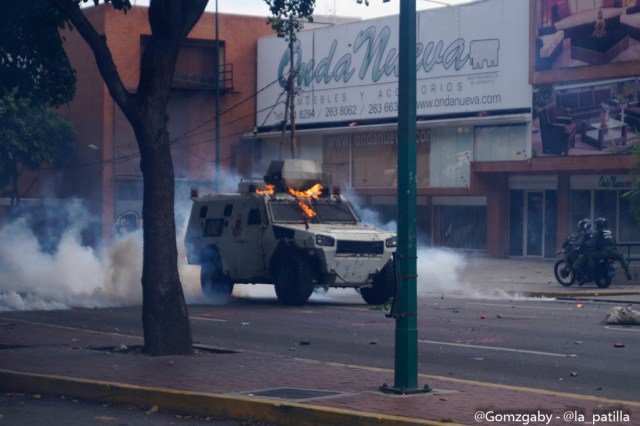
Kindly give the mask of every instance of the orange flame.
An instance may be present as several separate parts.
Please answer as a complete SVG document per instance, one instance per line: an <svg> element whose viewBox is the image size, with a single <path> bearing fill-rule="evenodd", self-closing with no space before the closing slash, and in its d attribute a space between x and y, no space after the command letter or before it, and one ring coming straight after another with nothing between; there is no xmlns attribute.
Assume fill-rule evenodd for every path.
<svg viewBox="0 0 640 426"><path fill-rule="evenodd" d="M315 211L310 207L306 205L306 203L302 201L298 201L299 206L300 206L304 213L308 218L312 218L316 216L317 215Z"/></svg>
<svg viewBox="0 0 640 426"><path fill-rule="evenodd" d="M289 192L293 195L298 198L317 199L321 194L323 187L319 182L312 187L304 192L295 190L289 187Z"/></svg>
<svg viewBox="0 0 640 426"><path fill-rule="evenodd" d="M275 185L269 184L266 185L266 189L262 190L260 190L256 189L256 194L273 195L275 191L274 186Z"/></svg>
<svg viewBox="0 0 640 426"><path fill-rule="evenodd" d="M312 187L305 191L299 191L289 188L289 191L294 197L302 199L302 200L298 200L298 203L301 208L306 216L310 218L317 216L316 212L304 201L305 200L318 199L322 192L323 187L319 182Z"/></svg>

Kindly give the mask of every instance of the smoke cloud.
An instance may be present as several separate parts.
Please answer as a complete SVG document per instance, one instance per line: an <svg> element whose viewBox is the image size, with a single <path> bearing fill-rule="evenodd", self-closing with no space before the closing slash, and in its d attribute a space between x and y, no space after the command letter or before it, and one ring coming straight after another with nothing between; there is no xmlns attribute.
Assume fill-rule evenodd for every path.
<svg viewBox="0 0 640 426"><path fill-rule="evenodd" d="M97 224L91 222L91 216L79 200L71 200L59 212L60 218L49 218L56 226L40 227L40 232L34 232L33 222L28 216L11 221L0 228L0 311L108 307L140 305L142 301L141 277L142 263L142 231L132 233L109 244L93 248L83 243L83 233ZM451 250L423 247L418 250L418 295L445 294L476 295L460 277L467 264L465 257ZM191 205L188 194L176 194L177 243L179 255L178 267L187 303L224 303L225 301L212 301L203 295L200 286L200 266L186 264L183 241ZM356 196L349 196L364 223L393 232L398 228L393 220L384 224L376 211L367 207ZM245 298L275 298L275 292L271 285L235 285L233 296ZM352 290L331 289L328 293L316 292L310 300L358 302L360 297ZM227 173L220 183L220 192L235 192L239 178ZM51 228L56 230L55 235L50 235Z"/></svg>
<svg viewBox="0 0 640 426"><path fill-rule="evenodd" d="M109 245L93 248L83 244L82 235L90 221L90 214L78 200L74 200L55 213L62 217L48 219L57 225L66 224L54 237L33 230L33 223L28 215L5 224L0 230L0 311L66 309L73 307L110 307L139 305L142 301L141 275L142 267L142 231L131 233ZM199 268L187 266L181 255L179 268L187 301L194 302L203 300L199 286ZM176 212L176 217L187 217ZM182 245L179 239L178 248Z"/></svg>

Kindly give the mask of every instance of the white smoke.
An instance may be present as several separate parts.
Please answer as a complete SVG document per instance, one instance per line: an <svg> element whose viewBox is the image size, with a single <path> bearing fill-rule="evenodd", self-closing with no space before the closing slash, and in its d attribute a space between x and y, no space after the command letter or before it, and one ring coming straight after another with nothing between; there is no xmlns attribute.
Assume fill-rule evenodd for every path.
<svg viewBox="0 0 640 426"><path fill-rule="evenodd" d="M140 305L142 301L141 277L143 252L142 231L129 234L109 245L93 248L83 245L81 235L83 229L89 221L90 215L78 200L66 204L63 214L68 218L69 226L61 233L54 250L45 250L25 217L9 222L0 228L0 311L66 309L73 307L107 307ZM187 302L204 301L199 284L199 267L186 265L182 253L179 262L179 270ZM177 211L175 216L185 221L186 215ZM179 238L178 247L181 254L182 242ZM179 227L180 235L184 235L183 227Z"/></svg>
<svg viewBox="0 0 640 426"><path fill-rule="evenodd" d="M139 258L137 236L133 235L119 242L112 247L96 250L81 244L81 233L83 226L87 223L88 213L77 202L69 203L67 211L70 225L60 236L55 250L44 250L38 239L29 226L25 218L17 219L0 228L0 310L59 309L71 306L86 307L116 306L123 304L134 304L140 302L140 285L135 285L135 271Z"/></svg>
<svg viewBox="0 0 640 426"><path fill-rule="evenodd" d="M424 295L433 293L442 294L468 294L469 285L461 279L461 275L467 264L465 257L456 251L440 248L430 248L424 247L418 249L417 269L418 279L418 295Z"/></svg>

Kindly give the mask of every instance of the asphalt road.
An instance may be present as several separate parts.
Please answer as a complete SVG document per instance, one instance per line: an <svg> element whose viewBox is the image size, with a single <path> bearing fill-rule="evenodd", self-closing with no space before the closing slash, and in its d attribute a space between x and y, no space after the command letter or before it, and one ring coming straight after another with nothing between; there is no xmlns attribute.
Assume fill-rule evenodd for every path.
<svg viewBox="0 0 640 426"><path fill-rule="evenodd" d="M640 327L604 326L601 321L606 311L615 304L602 302L525 299L471 299L432 296L419 298L418 334L419 368L420 373L620 399L640 401L636 383L640 373L637 355L640 346ZM326 297L315 297L311 303L302 307L284 307L279 305L273 296L232 299L227 306L189 305L194 344L232 351L252 351L304 358L393 369L395 321L385 317L384 313L362 303L360 297L352 291L331 296L331 290ZM139 307L111 309L79 309L59 311L3 312L0 316L119 334L142 336Z"/></svg>

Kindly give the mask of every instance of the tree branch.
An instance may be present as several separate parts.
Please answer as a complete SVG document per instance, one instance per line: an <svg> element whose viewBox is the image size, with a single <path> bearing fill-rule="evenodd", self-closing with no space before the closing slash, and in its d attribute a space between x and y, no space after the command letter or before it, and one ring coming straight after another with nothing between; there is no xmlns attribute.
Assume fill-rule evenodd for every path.
<svg viewBox="0 0 640 426"><path fill-rule="evenodd" d="M105 36L98 33L79 7L78 3L72 0L47 0L60 10L70 21L92 50L99 70L109 90L110 94L126 115L133 121L139 121L139 112L135 100L135 96L131 93L127 91L121 79L106 42Z"/></svg>

